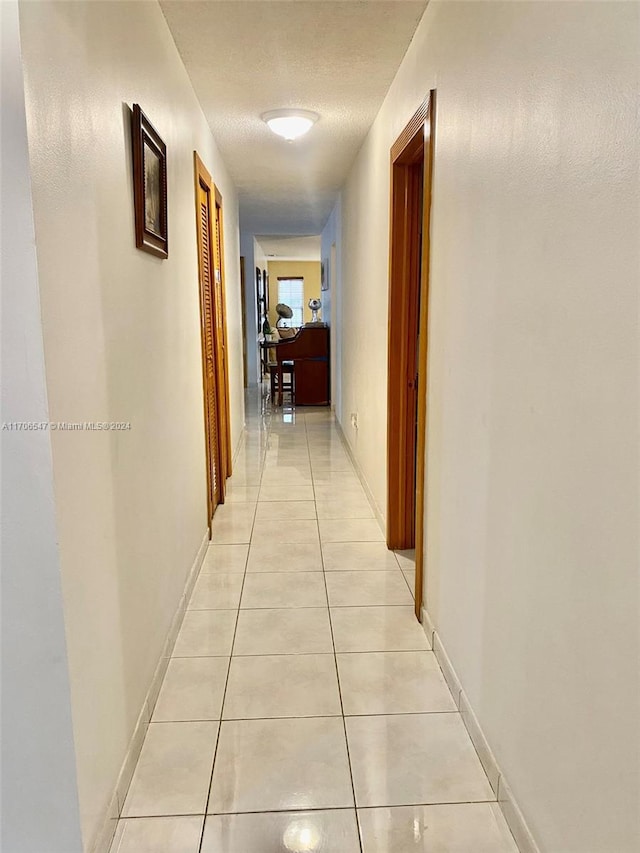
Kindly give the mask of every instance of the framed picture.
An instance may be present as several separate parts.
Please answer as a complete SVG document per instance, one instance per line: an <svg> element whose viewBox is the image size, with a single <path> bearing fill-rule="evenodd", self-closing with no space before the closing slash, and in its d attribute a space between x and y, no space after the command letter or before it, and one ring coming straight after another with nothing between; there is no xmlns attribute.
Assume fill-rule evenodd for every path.
<svg viewBox="0 0 640 853"><path fill-rule="evenodd" d="M256 266L256 288L257 310L257 317L258 333L261 333L264 311L263 304L264 300L262 286L262 271Z"/></svg>
<svg viewBox="0 0 640 853"><path fill-rule="evenodd" d="M168 258L167 190L166 146L138 104L134 104L132 115L133 175L136 247L162 258Z"/></svg>
<svg viewBox="0 0 640 853"><path fill-rule="evenodd" d="M325 291L329 290L329 275L328 277L329 262L328 258L321 261L321 290Z"/></svg>
<svg viewBox="0 0 640 853"><path fill-rule="evenodd" d="M263 292L264 308L265 314L268 314L269 308L269 278L267 270L263 270L262 274L263 288Z"/></svg>

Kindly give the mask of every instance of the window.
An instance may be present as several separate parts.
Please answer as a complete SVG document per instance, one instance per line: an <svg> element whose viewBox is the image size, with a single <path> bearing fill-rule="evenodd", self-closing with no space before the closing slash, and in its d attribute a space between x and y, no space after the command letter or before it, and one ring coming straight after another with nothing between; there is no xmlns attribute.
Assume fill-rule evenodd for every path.
<svg viewBox="0 0 640 853"><path fill-rule="evenodd" d="M304 295L304 279L300 277L298 278L278 278L278 302L286 304L292 309L293 315L291 319L284 319L280 322L280 326L287 327L299 327L303 325Z"/></svg>

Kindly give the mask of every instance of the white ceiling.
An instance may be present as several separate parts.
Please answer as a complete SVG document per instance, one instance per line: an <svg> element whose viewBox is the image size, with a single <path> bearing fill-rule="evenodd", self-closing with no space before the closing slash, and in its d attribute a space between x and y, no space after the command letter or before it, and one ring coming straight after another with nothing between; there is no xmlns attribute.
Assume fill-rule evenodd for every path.
<svg viewBox="0 0 640 853"><path fill-rule="evenodd" d="M251 233L298 235L320 233L335 202L336 195L376 115L424 11L427 0L205 0L160 0L162 9L227 166L239 190L242 229ZM321 118L307 136L291 144L273 135L259 117L266 111L286 107L298 107L318 112Z"/></svg>
<svg viewBox="0 0 640 853"><path fill-rule="evenodd" d="M321 261L321 236L317 236L257 236L256 238L265 255L271 260L298 260Z"/></svg>

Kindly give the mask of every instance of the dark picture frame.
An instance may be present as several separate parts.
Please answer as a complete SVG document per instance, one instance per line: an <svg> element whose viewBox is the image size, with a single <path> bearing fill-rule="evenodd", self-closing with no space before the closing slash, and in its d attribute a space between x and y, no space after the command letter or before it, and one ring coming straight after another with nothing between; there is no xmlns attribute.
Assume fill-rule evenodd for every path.
<svg viewBox="0 0 640 853"><path fill-rule="evenodd" d="M132 116L133 180L135 221L136 247L161 258L168 258L167 183L166 145L138 104L133 104Z"/></svg>
<svg viewBox="0 0 640 853"><path fill-rule="evenodd" d="M261 333L262 329L263 315L264 315L263 304L264 301L262 289L262 271L256 266L256 286L257 308L257 317L258 333Z"/></svg>
<svg viewBox="0 0 640 853"><path fill-rule="evenodd" d="M269 276L268 271L263 269L262 273L263 289L263 297L265 314L269 315L268 314L269 310Z"/></svg>

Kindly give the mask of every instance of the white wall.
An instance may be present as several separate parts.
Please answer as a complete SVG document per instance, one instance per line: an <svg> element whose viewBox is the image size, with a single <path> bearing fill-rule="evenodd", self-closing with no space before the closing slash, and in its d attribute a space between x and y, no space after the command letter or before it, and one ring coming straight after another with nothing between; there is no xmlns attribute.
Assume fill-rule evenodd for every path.
<svg viewBox="0 0 640 853"><path fill-rule="evenodd" d="M49 404L54 421L130 421L130 432L58 432L52 436L55 485L81 814L85 851L95 840L188 573L206 533L206 493L193 164L193 152L196 148L223 196L232 440L236 447L244 420L237 198L159 7L151 2L24 2L20 7L26 81L27 109ZM135 248L131 178L129 107L138 102L166 143L168 152L169 258L163 261Z"/></svg>
<svg viewBox="0 0 640 853"><path fill-rule="evenodd" d="M483 728L543 853L631 853L640 849L639 817L638 596L638 124L638 5L634 3L454 3L432 0L376 121L354 165L343 194L343 427L380 506L385 502L386 394L387 283L390 146L431 87L438 90L432 233L427 511L427 606ZM348 422L351 411L360 412L357 441Z"/></svg>
<svg viewBox="0 0 640 853"><path fill-rule="evenodd" d="M2 428L2 644L2 821L0 848L8 853L78 853L82 851L69 686L56 525L50 438L49 431L18 431ZM17 2L0 4L2 105L2 424L14 422L49 422L46 389L28 155Z"/></svg>

